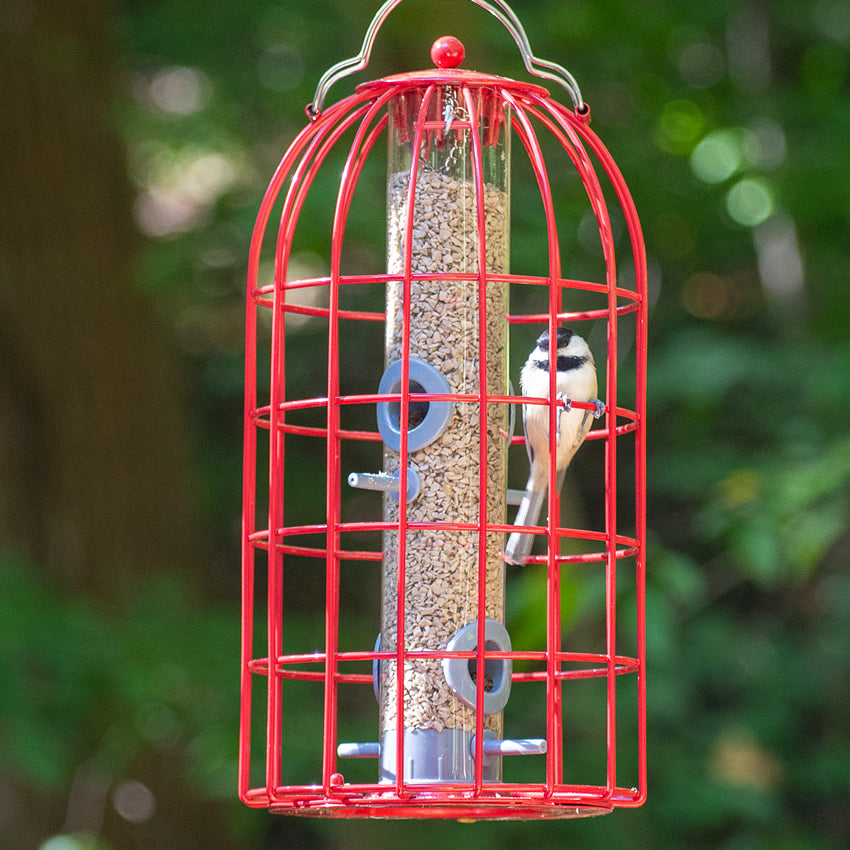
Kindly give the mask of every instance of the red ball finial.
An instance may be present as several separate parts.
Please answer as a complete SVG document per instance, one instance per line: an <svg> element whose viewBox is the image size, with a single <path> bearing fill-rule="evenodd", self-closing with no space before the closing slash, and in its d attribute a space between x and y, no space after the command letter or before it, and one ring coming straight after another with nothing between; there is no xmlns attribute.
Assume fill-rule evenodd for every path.
<svg viewBox="0 0 850 850"><path fill-rule="evenodd" d="M431 56L432 60L437 67L443 69L456 68L463 62L465 55L465 50L463 45L457 38L450 36L443 36L435 41L431 49Z"/></svg>

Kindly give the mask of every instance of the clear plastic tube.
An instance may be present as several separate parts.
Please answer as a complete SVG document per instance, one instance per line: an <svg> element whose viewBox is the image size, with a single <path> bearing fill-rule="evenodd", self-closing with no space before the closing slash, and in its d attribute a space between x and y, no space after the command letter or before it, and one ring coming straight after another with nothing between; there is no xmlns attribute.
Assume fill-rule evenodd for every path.
<svg viewBox="0 0 850 850"><path fill-rule="evenodd" d="M387 272L402 276L410 265L409 328L405 334L404 280L392 281L387 285L386 367L402 359L405 338L409 338L408 357L422 360L441 373L453 394L508 394L508 285L487 278L482 298L478 259L484 250L487 274L507 274L509 267L509 115L495 90L441 85L404 91L391 102L387 218ZM421 478L420 494L406 505L407 523L427 523L430 527L407 530L404 550L404 600L399 600L399 530L385 531L381 650L396 651L402 602L405 651L445 651L450 641L479 618L480 565L485 568L484 617L501 623L504 618L504 571L501 533L479 534L481 494L486 491L486 522L505 522L508 404L490 401L484 422L478 400L456 400L448 424L427 446L409 445L406 462ZM403 676L404 776L405 781L472 781L475 769L469 745L475 730L475 711L447 681L441 658L407 659ZM388 782L396 779L399 707L399 690L395 660L383 661L380 688L381 779ZM502 714L491 677L486 676L485 737L501 737ZM410 402L408 430L429 414L429 403ZM396 472L405 459L385 445L384 471ZM384 520L399 523L399 501L384 497ZM485 759L485 780L500 779L500 758ZM476 661L462 662L474 682ZM509 649L488 638L487 649ZM459 523L470 525L470 530L442 527ZM421 386L411 379L410 392L422 392ZM416 176L411 210L410 184ZM408 229L413 230L407 259Z"/></svg>

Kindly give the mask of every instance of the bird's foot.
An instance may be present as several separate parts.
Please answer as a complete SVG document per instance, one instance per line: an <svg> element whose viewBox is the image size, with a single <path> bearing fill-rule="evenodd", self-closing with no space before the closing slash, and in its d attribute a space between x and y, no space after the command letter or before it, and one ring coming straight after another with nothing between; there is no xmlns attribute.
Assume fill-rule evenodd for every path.
<svg viewBox="0 0 850 850"><path fill-rule="evenodd" d="M570 412L572 407L572 400L568 396L563 393L557 393L556 398L559 403L559 413L561 409L565 412Z"/></svg>
<svg viewBox="0 0 850 850"><path fill-rule="evenodd" d="M569 413L572 408L572 401L569 397L562 393L557 393L556 398L559 403L557 408L556 419L556 445L560 445L561 433L561 417L563 413Z"/></svg>
<svg viewBox="0 0 850 850"><path fill-rule="evenodd" d="M592 403L595 405L594 418L597 419L601 418L604 414L606 409L605 403L599 399L591 399Z"/></svg>

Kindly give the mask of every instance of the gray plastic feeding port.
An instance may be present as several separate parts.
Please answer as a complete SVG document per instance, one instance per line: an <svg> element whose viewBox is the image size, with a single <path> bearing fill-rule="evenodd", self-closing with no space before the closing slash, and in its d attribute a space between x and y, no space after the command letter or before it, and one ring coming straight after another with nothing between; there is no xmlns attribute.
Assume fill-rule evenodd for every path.
<svg viewBox="0 0 850 850"><path fill-rule="evenodd" d="M380 754L380 745L376 742L369 742L367 743L342 743L338 745L337 754L339 758L378 758Z"/></svg>
<svg viewBox="0 0 850 850"><path fill-rule="evenodd" d="M440 733L431 730L405 731L405 754L408 763L409 779L428 781L447 780L460 777L462 781L469 781L474 775L474 762L465 760L457 745L460 740L469 740L468 750L470 759L474 760L476 752L476 737L460 730L445 730ZM544 739L497 739L491 730L484 730L482 749L485 781L495 781L498 777L498 760L501 756L546 754L548 742ZM342 743L338 745L337 754L339 758L377 758L387 754L390 765L395 752L395 735L387 735L384 740L389 753L383 753L379 742L353 743ZM381 781L391 781L394 777L392 770L384 770Z"/></svg>
<svg viewBox="0 0 850 850"><path fill-rule="evenodd" d="M398 472L362 473L349 473L348 480L349 487L378 491L389 492L398 502L400 489ZM408 503L414 501L419 494L421 487L421 481L419 473L408 466L407 471L407 490L406 495Z"/></svg>
<svg viewBox="0 0 850 850"><path fill-rule="evenodd" d="M485 736L482 746L483 754L485 758L497 756L520 755L532 755L545 754L547 750L547 739L497 739ZM470 755L475 756L476 739L473 735L470 744Z"/></svg>
<svg viewBox="0 0 850 850"><path fill-rule="evenodd" d="M408 409L408 451L412 452L423 448L438 438L446 429L452 416L454 406L452 401L411 400ZM411 393L421 393L445 395L451 392L448 382L436 368L422 360L410 357L408 386ZM377 403L378 429L385 444L394 451L400 451L401 439L401 405L399 401ZM379 384L379 394L400 394L402 390L402 362L398 359L387 368Z"/></svg>
<svg viewBox="0 0 850 850"><path fill-rule="evenodd" d="M507 659L485 659L484 670L486 679L483 697L483 710L486 715L501 711L507 703L511 688L512 661ZM473 675L476 670L476 659L456 658L445 658L442 662L443 671L449 685L459 700L469 707L476 709L477 683ZM500 622L487 618L485 622L485 651L509 652L512 648L508 632ZM451 639L446 647L448 651L476 651L478 644L478 623L474 621L463 628Z"/></svg>

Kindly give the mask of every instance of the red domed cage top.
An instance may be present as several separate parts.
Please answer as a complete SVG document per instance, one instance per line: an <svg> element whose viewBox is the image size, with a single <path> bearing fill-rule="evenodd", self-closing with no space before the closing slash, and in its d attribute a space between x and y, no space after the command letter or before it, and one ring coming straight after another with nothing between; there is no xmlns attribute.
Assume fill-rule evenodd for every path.
<svg viewBox="0 0 850 850"><path fill-rule="evenodd" d="M569 92L572 108L559 104L543 86L462 69L464 48L454 37L439 38L431 52L436 68L363 83L345 99L325 108L326 90L342 77L366 66L379 26L400 0L390 0L377 12L359 56L328 71L307 111L310 120L285 153L262 201L251 243L248 274L243 507L243 633L239 791L244 803L282 813L349 817L556 818L585 816L641 805L646 796L644 627L645 513L646 262L638 215L618 167L590 127L590 111L568 71L533 56L521 24L503 1L472 0L508 27L530 73ZM538 422L535 480L516 413ZM371 252L353 243L374 238L373 215L386 216L386 234ZM367 268L386 249L385 267ZM549 353L557 348L558 369L549 369Z"/></svg>

